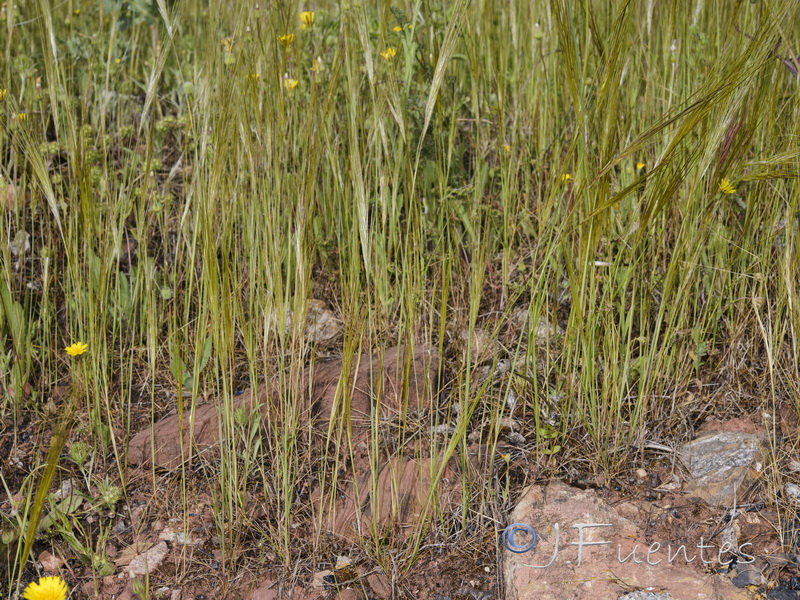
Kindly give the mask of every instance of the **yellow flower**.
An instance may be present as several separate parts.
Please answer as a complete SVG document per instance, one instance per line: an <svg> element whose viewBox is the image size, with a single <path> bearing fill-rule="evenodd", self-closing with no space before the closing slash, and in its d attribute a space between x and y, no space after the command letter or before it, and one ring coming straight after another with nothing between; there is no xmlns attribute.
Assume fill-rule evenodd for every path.
<svg viewBox="0 0 800 600"><path fill-rule="evenodd" d="M500 457L503 461L508 462L510 461L510 454L502 454Z"/></svg>
<svg viewBox="0 0 800 600"><path fill-rule="evenodd" d="M571 181L573 179L572 178L571 174L567 173L561 176L561 179L562 183L567 183Z"/></svg>
<svg viewBox="0 0 800 600"><path fill-rule="evenodd" d="M290 45L294 42L295 36L293 33L282 35L278 37L279 41L284 47L288 47Z"/></svg>
<svg viewBox="0 0 800 600"><path fill-rule="evenodd" d="M403 27L398 25L398 26L393 27L393 31L396 32L401 32L403 31Z"/></svg>
<svg viewBox="0 0 800 600"><path fill-rule="evenodd" d="M385 51L380 53L380 54L384 59L388 61L392 59L396 56L397 52L396 48L390 47L385 50Z"/></svg>
<svg viewBox="0 0 800 600"><path fill-rule="evenodd" d="M67 596L68 590L66 583L58 576L41 577L38 582L32 582L26 588L23 597L26 600L65 600Z"/></svg>
<svg viewBox="0 0 800 600"><path fill-rule="evenodd" d="M84 353L88 350L88 344L83 343L81 342L77 342L65 348L66 353L71 356L76 356L80 355Z"/></svg>
<svg viewBox="0 0 800 600"><path fill-rule="evenodd" d="M115 59L115 63L119 65L120 63L121 65L122 59L118 57L116 58Z"/></svg>
<svg viewBox="0 0 800 600"><path fill-rule="evenodd" d="M637 162L636 165L636 169L639 170L643 169L646 166L644 162Z"/></svg>
<svg viewBox="0 0 800 600"><path fill-rule="evenodd" d="M260 74L255 72L251 72L247 77L247 79L257 82L260 78Z"/></svg>
<svg viewBox="0 0 800 600"><path fill-rule="evenodd" d="M511 146L508 144L507 144L503 147L506 153L510 153L511 151Z"/></svg>
<svg viewBox="0 0 800 600"><path fill-rule="evenodd" d="M737 190L733 186L730 180L724 177L719 184L719 189L725 194L733 194Z"/></svg>
<svg viewBox="0 0 800 600"><path fill-rule="evenodd" d="M302 29L304 30L313 26L315 18L315 12L309 11L304 11L300 13L300 20L302 24Z"/></svg>
<svg viewBox="0 0 800 600"><path fill-rule="evenodd" d="M283 82L284 87L288 92L292 92L297 87L299 83L298 80L289 78L285 78Z"/></svg>
<svg viewBox="0 0 800 600"><path fill-rule="evenodd" d="M311 71L315 73L319 73L325 69L325 67L321 57L318 56L314 61L311 67Z"/></svg>
<svg viewBox="0 0 800 600"><path fill-rule="evenodd" d="M5 98L7 94L7 90L3 88L4 89L0 89L0 101L3 101Z"/></svg>
<svg viewBox="0 0 800 600"><path fill-rule="evenodd" d="M18 120L23 122L27 120L27 114L24 112L21 112L17 113L17 118Z"/></svg>

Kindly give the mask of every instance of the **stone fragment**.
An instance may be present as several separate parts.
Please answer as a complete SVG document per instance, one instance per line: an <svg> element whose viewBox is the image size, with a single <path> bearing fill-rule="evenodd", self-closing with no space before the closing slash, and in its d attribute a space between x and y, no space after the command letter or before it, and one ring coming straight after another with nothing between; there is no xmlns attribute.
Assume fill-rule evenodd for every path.
<svg viewBox="0 0 800 600"><path fill-rule="evenodd" d="M318 590L329 589L335 580L332 570L324 570L314 573L312 580L312 589Z"/></svg>
<svg viewBox="0 0 800 600"><path fill-rule="evenodd" d="M792 483L786 483L784 488L787 498L796 504L800 504L800 485Z"/></svg>
<svg viewBox="0 0 800 600"><path fill-rule="evenodd" d="M366 582L371 589L375 597L380 600L387 600L391 599L392 595L391 583L386 575L382 573L374 573L366 578Z"/></svg>
<svg viewBox="0 0 800 600"><path fill-rule="evenodd" d="M760 570L751 565L748 564L737 567L737 574L730 581L738 588L744 588L749 585L761 586L764 582L764 578Z"/></svg>
<svg viewBox="0 0 800 600"><path fill-rule="evenodd" d="M618 598L630 589L649 593L668 594L673 600L746 600L748 593L737 589L726 577L703 572L699 558L700 550L692 546L685 546L686 553L693 562L686 560L677 543L669 540L648 540L643 530L632 521L622 516L626 511L622 505L614 506L607 503L593 490L580 490L557 480L545 487L533 485L524 491L518 504L509 518L509 523L529 524L537 534L537 543L526 552L516 553L504 548L504 578L507 600L582 600L588 598ZM518 547L524 548L525 537L518 533L514 541ZM706 549L706 560L717 555Z"/></svg>
<svg viewBox="0 0 800 600"><path fill-rule="evenodd" d="M133 588L132 581L128 581L127 585L122 592L117 598L117 600L141 600L140 595L133 593Z"/></svg>
<svg viewBox="0 0 800 600"><path fill-rule="evenodd" d="M309 341L317 344L328 343L335 341L342 335L342 327L341 322L322 300L308 300L305 331L305 336Z"/></svg>
<svg viewBox="0 0 800 600"><path fill-rule="evenodd" d="M54 555L48 551L42 551L38 557L38 562L41 563L42 567L45 572L50 574L57 573L63 563L62 559Z"/></svg>
<svg viewBox="0 0 800 600"><path fill-rule="evenodd" d="M765 462L765 450L763 437L753 433L721 431L723 432L709 432L686 444L680 449L679 455L693 477L687 484L688 496L701 499L711 506L731 506L745 502L745 498L756 481Z"/></svg>
<svg viewBox="0 0 800 600"><path fill-rule="evenodd" d="M145 552L136 556L129 564L126 570L132 577L137 576L142 576L153 572L159 568L168 554L169 550L166 542L163 541Z"/></svg>
<svg viewBox="0 0 800 600"><path fill-rule="evenodd" d="M798 600L800 596L797 592L788 588L782 586L778 586L770 590L767 595L767 600Z"/></svg>
<svg viewBox="0 0 800 600"><path fill-rule="evenodd" d="M266 581L254 591L251 596L251 600L277 600L279 597L277 585L275 581Z"/></svg>

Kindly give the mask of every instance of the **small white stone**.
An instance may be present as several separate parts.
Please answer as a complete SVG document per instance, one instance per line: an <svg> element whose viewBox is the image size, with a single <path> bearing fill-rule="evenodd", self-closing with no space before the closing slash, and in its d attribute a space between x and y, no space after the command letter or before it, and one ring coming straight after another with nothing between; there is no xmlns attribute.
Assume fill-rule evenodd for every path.
<svg viewBox="0 0 800 600"><path fill-rule="evenodd" d="M787 495L795 504L800 504L800 485L792 483L786 483L784 489Z"/></svg>

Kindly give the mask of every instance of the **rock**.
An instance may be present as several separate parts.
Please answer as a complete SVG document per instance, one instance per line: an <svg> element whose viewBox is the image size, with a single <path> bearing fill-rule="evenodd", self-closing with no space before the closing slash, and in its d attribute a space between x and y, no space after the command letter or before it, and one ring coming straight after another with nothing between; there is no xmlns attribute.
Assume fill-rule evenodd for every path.
<svg viewBox="0 0 800 600"><path fill-rule="evenodd" d="M470 350L471 364L475 365L491 361L501 353L501 345L494 339L490 333L478 327L474 327L472 333L466 327L457 333L457 339L460 346L465 357L468 349Z"/></svg>
<svg viewBox="0 0 800 600"><path fill-rule="evenodd" d="M63 562L60 558L47 551L42 551L38 557L38 562L40 562L44 571L49 574L57 573Z"/></svg>
<svg viewBox="0 0 800 600"><path fill-rule="evenodd" d="M767 597L768 600L798 600L799 597L797 592L782 586L777 586L779 587L774 588L768 592Z"/></svg>
<svg viewBox="0 0 800 600"><path fill-rule="evenodd" d="M324 570L314 573L312 581L312 589L318 590L329 589L335 580L332 570Z"/></svg>
<svg viewBox="0 0 800 600"><path fill-rule="evenodd" d="M159 533L159 539L178 545L191 546L199 546L204 544L207 540L205 536L198 535L195 533L185 533L182 531L177 531L172 527L168 525Z"/></svg>
<svg viewBox="0 0 800 600"><path fill-rule="evenodd" d="M494 597L494 590L483 590L477 589L469 585L467 585L459 589L456 596L465 597L471 600L492 600Z"/></svg>
<svg viewBox="0 0 800 600"><path fill-rule="evenodd" d="M334 571L338 571L345 568L352 566L352 560L347 556L341 555L337 557L336 563L334 567Z"/></svg>
<svg viewBox="0 0 800 600"><path fill-rule="evenodd" d="M128 449L128 463L134 465L150 463L151 458L155 466L165 469L174 469L181 465L183 455L188 460L195 454L215 444L219 437L219 429L217 407L213 404L206 404L197 407L193 415L186 409L183 420L183 447L181 446L180 423L177 415L165 418L154 425L152 429L152 436L155 442L155 449L151 445L151 431L147 429L138 433L131 439ZM241 406L242 400L237 398L236 407Z"/></svg>
<svg viewBox="0 0 800 600"><path fill-rule="evenodd" d="M754 421L752 418L737 418L727 419L723 421L710 416L702 425L699 430L699 434L729 432L757 434L764 426L756 424L761 420Z"/></svg>
<svg viewBox="0 0 800 600"><path fill-rule="evenodd" d="M316 299L308 299L306 306L306 315L302 333L306 340L314 344L329 345L339 339L342 334L342 325L340 320L328 307L324 301ZM284 318L280 320L279 311L274 311L272 315L272 324L276 327L282 326L284 334L291 335L294 319L294 312L290 309L283 312Z"/></svg>
<svg viewBox="0 0 800 600"><path fill-rule="evenodd" d="M399 413L404 405L411 411L429 407L435 391L438 362L436 351L424 346L416 346L412 354L408 354L403 347L395 347L372 355L366 354L353 358L347 369L351 374L350 395L350 420L354 436L369 429L371 411L379 406L382 417ZM183 440L181 444L181 423L177 415L162 419L152 427L139 432L131 439L128 449L128 463L135 465L153 463L163 469L176 469L184 461L219 442L218 408L214 402L197 406L193 415L186 409L183 419ZM343 410L342 403L335 404L336 391L345 366L342 360L328 361L303 370L299 389L307 391L311 377L311 397L301 398L302 410L307 416L316 418L321 428L326 429L332 414L340 417ZM276 381L246 391L235 398L234 408L252 410L260 408L263 414L274 420L276 411L271 402L280 392ZM407 360L409 369L408 387L403 386ZM374 398L380 389L380 404ZM155 442L155 450L151 445L151 435Z"/></svg>
<svg viewBox="0 0 800 600"><path fill-rule="evenodd" d="M536 330L536 339L539 344L545 344L556 335L560 337L564 335L563 329L558 325L554 326L552 324L546 317L542 316L538 322Z"/></svg>
<svg viewBox="0 0 800 600"><path fill-rule="evenodd" d="M305 330L305 335L308 340L316 344L329 343L341 337L342 331L342 326L340 320L329 310L324 302L320 300L309 300L307 310Z"/></svg>
<svg viewBox="0 0 800 600"><path fill-rule="evenodd" d="M744 588L749 585L761 586L764 582L764 578L759 569L750 564L746 564L737 568L737 574L730 581L738 588Z"/></svg>
<svg viewBox="0 0 800 600"><path fill-rule="evenodd" d="M554 325L551 320L545 315L541 315L538 320L535 326L534 336L538 344L545 344L553 338L564 336L564 329L558 325ZM513 310L509 318L509 324L511 331L520 334L526 333L528 328L528 322L531 317L528 307L519 307Z"/></svg>
<svg viewBox="0 0 800 600"><path fill-rule="evenodd" d="M770 554L761 556L767 563L770 566L774 568L779 568L790 567L795 568L800 567L800 556L795 554L779 552L775 552Z"/></svg>
<svg viewBox="0 0 800 600"><path fill-rule="evenodd" d="M326 526L328 530L350 541L355 541L361 536L368 536L370 526L374 520L384 529L398 527L401 538L405 539L421 516L431 490L431 472L438 472L438 465L432 465L430 458L417 459L395 456L382 466L377 476L377 493L373 494L372 469L364 469L348 487L343 497L337 501L332 512L328 512ZM436 508L446 511L461 499L460 481L453 469L448 464L432 497L436 500ZM429 515L435 511L433 504L429 509Z"/></svg>
<svg viewBox="0 0 800 600"><path fill-rule="evenodd" d="M737 530L738 524L734 524L737 526L728 526L722 529L720 533L720 545L726 544L730 547L738 547L738 534Z"/></svg>
<svg viewBox="0 0 800 600"><path fill-rule="evenodd" d="M350 421L355 430L354 435L369 429L372 407L380 408L380 418L398 415L404 406L413 411L429 407L436 389L437 357L435 350L422 346L415 347L413 354L408 354L403 346L389 349L382 353L354 357L347 370L355 373L354 383L350 387ZM313 373L312 400L312 413L326 425L331 416L340 417L344 407L334 405L336 390L343 371L342 360L316 365ZM407 397L404 393L403 376L407 360L409 364L409 375ZM379 388L381 396L379 405L375 401L375 394Z"/></svg>
<svg viewBox="0 0 800 600"><path fill-rule="evenodd" d="M792 483L786 483L784 488L787 498L794 502L796 504L800 504L800 485Z"/></svg>
<svg viewBox="0 0 800 600"><path fill-rule="evenodd" d="M93 599L97 597L95 586L95 582L92 580L90 580L81 585L81 589L84 597Z"/></svg>
<svg viewBox="0 0 800 600"><path fill-rule="evenodd" d="M659 593L640 591L635 591L619 596L618 600L679 600L674 598L668 593Z"/></svg>
<svg viewBox="0 0 800 600"><path fill-rule="evenodd" d="M21 253L26 253L30 251L31 247L30 241L31 237L30 234L23 230L19 230L10 244L9 247L13 256L17 257Z"/></svg>
<svg viewBox="0 0 800 600"><path fill-rule="evenodd" d="M276 600L279 598L277 585L275 581L266 581L252 593L251 600Z"/></svg>
<svg viewBox="0 0 800 600"><path fill-rule="evenodd" d="M765 461L764 439L760 435L743 432L723 432L709 432L684 445L679 452L680 457L689 470L693 479L686 483L688 496L702 499L711 506L732 506L736 503L741 504L757 479Z"/></svg>
<svg viewBox="0 0 800 600"><path fill-rule="evenodd" d="M366 577L366 582L372 591L374 596L380 600L389 600L392 596L392 589L390 580L384 573L375 573Z"/></svg>
<svg viewBox="0 0 800 600"><path fill-rule="evenodd" d="M743 600L749 597L746 592L738 589L726 578L702 572L702 561L717 563L718 549L707 544L701 549L694 546L684 546L668 540L647 540L643 531L632 521L622 516L622 511L604 501L592 490L579 490L557 480L546 487L532 486L526 489L509 519L510 523L530 524L537 533L537 543L526 552L516 554L504 548L504 578L507 600L581 600L585 598L618 598L627 590L639 590L649 593L667 594L675 600ZM525 549L525 537L517 533L514 540L519 549Z"/></svg>
<svg viewBox="0 0 800 600"><path fill-rule="evenodd" d="M67 479L62 482L60 488L53 493L53 497L56 502L60 502L73 494L73 490L77 490L81 488L74 479Z"/></svg>
<svg viewBox="0 0 800 600"><path fill-rule="evenodd" d="M293 590L290 596L290 600L318 600L324 597L325 592L318 590L310 589L312 590L307 589L297 586Z"/></svg>
<svg viewBox="0 0 800 600"><path fill-rule="evenodd" d="M143 576L158 569L166 557L169 551L167 543L163 541L145 552L136 556L128 565L126 570L132 577L137 576Z"/></svg>
<svg viewBox="0 0 800 600"><path fill-rule="evenodd" d="M129 581L125 588L122 592L117 598L117 600L141 600L140 596L134 593L133 590L132 581Z"/></svg>

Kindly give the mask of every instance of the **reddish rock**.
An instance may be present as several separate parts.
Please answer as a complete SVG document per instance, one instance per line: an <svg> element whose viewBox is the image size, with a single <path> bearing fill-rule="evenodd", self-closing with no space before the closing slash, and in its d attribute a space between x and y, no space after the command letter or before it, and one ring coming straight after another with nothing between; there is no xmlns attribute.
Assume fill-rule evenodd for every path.
<svg viewBox="0 0 800 600"><path fill-rule="evenodd" d="M91 599L98 597L95 590L95 582L92 580L90 580L81 585L81 590L83 594L83 597Z"/></svg>
<svg viewBox="0 0 800 600"><path fill-rule="evenodd" d="M133 593L132 583L130 580L127 585L120 595L117 598L117 600L141 600L140 595Z"/></svg>
<svg viewBox="0 0 800 600"><path fill-rule="evenodd" d="M251 597L251 600L278 600L279 596L277 582L273 581L267 581L254 591Z"/></svg>
<svg viewBox="0 0 800 600"><path fill-rule="evenodd" d="M47 551L43 551L38 557L38 560L41 564L44 572L50 574L57 573L63 562L60 558Z"/></svg>
<svg viewBox="0 0 800 600"><path fill-rule="evenodd" d="M751 418L735 418L722 421L712 417L704 422L697 432L701 434L715 432L732 432L756 434L763 430L763 426L759 425Z"/></svg>
<svg viewBox="0 0 800 600"><path fill-rule="evenodd" d="M392 596L392 592L391 583L388 577L382 573L374 573L366 578L367 585L371 588L374 597L378 598L380 600L389 600Z"/></svg>
<svg viewBox="0 0 800 600"><path fill-rule="evenodd" d="M395 347L371 356L366 354L354 358L347 366L340 360L317 365L313 371L312 404L313 415L326 422L334 415L341 418L345 411L342 401L335 405L336 390L343 372L356 374L347 390L349 394L349 411L351 426L362 431L369 427L371 408L375 405L379 410L379 418L397 415L404 406L409 410L418 410L429 407L436 387L437 354L426 346L417 346L412 354L405 353L405 347ZM404 372L408 369L408 388L404 389ZM377 406L374 401L380 395L380 402ZM307 370L303 378L308 376Z"/></svg>
<svg viewBox="0 0 800 600"><path fill-rule="evenodd" d="M184 457L188 460L195 454L215 444L219 438L219 429L217 407L213 404L205 404L197 407L193 415L190 410L185 410L182 426L183 433L181 437L181 422L177 415L162 419L150 429L139 432L131 439L128 449L128 464L148 464L152 460L155 465L161 468L170 469L178 467ZM242 406L242 401L237 398L236 407ZM151 435L155 445L151 447Z"/></svg>
<svg viewBox="0 0 800 600"><path fill-rule="evenodd" d="M704 573L702 560L717 562L719 548L699 548L686 546L686 555L679 551L680 544L669 540L647 540L642 530L592 491L573 488L561 482L553 482L546 487L534 486L527 488L508 522L528 524L535 529L539 540L532 549L520 554L504 549L504 574L507 599L514 600L533 598L540 600L582 600L586 598L617 598L627 591L668 592L672 598L690 598L694 600L744 600L749 594L734 587L726 577ZM576 525L604 525L583 528L583 546L579 545L581 536ZM514 541L524 548L527 541L518 533ZM695 559L688 563L684 556Z"/></svg>
<svg viewBox="0 0 800 600"><path fill-rule="evenodd" d="M421 516L430 495L431 503L427 514L432 517L438 509L446 511L461 499L460 478L450 464L446 465L433 493L430 488L439 471L440 463L434 462L429 458L413 459L396 456L382 466L377 476L377 493L373 493L372 469L366 469L349 485L343 497L336 502L334 510L328 514L327 526L330 531L352 541L369 534L369 529L374 519L381 528L398 529L401 537L405 539Z"/></svg>
<svg viewBox="0 0 800 600"><path fill-rule="evenodd" d="M319 590L307 589L297 586L293 590L288 600L320 600L326 596L326 593Z"/></svg>
<svg viewBox="0 0 800 600"><path fill-rule="evenodd" d="M346 411L343 401L336 402L336 391L343 373L349 375L346 389L349 393L349 419L354 438L369 430L371 409L375 406L383 417L397 414L405 405L410 411L429 407L436 386L437 360L436 352L424 346L417 346L412 354L405 352L405 347L396 347L372 355L366 354L354 358L347 364L340 360L319 364L304 370L300 377L299 390L309 390L308 382L311 377L311 397L301 397L301 411L316 419L320 426L326 427L333 414L339 420ZM151 460L160 468L172 469L219 441L219 426L217 405L212 402L196 407L194 414L186 409L183 419L181 437L181 422L177 414L163 419L150 428L141 431L131 439L128 450L128 463L133 464L149 464ZM251 410L258 406L274 420L275 411L270 402L277 396L278 381L244 392L234 399L234 408L246 407ZM408 386L403 385L408 371ZM381 403L374 402L379 395Z"/></svg>

